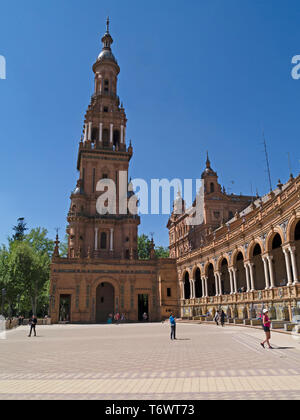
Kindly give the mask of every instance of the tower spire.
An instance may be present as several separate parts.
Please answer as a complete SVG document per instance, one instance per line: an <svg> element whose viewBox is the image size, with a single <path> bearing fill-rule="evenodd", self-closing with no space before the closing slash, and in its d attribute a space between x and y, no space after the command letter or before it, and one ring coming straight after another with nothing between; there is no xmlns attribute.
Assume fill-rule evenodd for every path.
<svg viewBox="0 0 300 420"><path fill-rule="evenodd" d="M209 168L211 167L211 163L209 157L208 150L207 153L206 167Z"/></svg>
<svg viewBox="0 0 300 420"><path fill-rule="evenodd" d="M106 33L109 34L109 30L110 20L108 15L106 25L107 30L106 28Z"/></svg>

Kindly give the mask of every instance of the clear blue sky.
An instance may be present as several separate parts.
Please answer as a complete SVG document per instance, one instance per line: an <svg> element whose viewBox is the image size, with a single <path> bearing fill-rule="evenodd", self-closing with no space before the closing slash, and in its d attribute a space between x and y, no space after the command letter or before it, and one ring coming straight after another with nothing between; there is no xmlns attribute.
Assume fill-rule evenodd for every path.
<svg viewBox="0 0 300 420"><path fill-rule="evenodd" d="M287 152L291 153L293 172L299 173L299 116L300 82L291 78L291 58L300 52L300 4L298 0L186 0L182 1L170 0L108 0L17 0L1 2L0 25L0 52L7 60L7 80L0 80L1 153L0 158L1 184L0 243L5 241L18 217L25 217L30 227L44 226L53 237L57 226L65 230L70 191L74 189L78 177L76 169L77 150L83 124L83 118L93 90L92 66L101 49L101 37L105 31L106 15L111 17L111 31L114 41L113 50L120 65L119 94L124 103L128 118L127 138L132 138L134 149L131 171L131 177L154 178L198 178L205 165L205 151L209 150L213 168L218 172L221 184L228 188L235 182L231 192L250 194L251 186L261 194L268 192L262 142L262 128L264 128L269 149L273 185L287 180L289 173ZM168 245L167 216L143 216L140 232L155 232L156 244Z"/></svg>

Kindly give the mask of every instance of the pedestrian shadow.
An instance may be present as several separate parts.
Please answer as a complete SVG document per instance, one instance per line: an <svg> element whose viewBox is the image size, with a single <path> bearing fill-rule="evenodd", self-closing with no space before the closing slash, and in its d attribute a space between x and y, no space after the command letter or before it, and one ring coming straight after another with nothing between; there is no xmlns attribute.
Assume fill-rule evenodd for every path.
<svg viewBox="0 0 300 420"><path fill-rule="evenodd" d="M191 339L190 338L186 338L178 339L177 337L176 341L191 341Z"/></svg>
<svg viewBox="0 0 300 420"><path fill-rule="evenodd" d="M291 349L295 349L295 347L274 347L273 350L282 350Z"/></svg>

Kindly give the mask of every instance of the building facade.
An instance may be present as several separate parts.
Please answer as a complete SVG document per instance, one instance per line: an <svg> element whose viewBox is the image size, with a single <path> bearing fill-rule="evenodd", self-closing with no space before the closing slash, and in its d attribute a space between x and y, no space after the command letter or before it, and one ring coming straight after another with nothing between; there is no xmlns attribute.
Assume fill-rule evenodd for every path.
<svg viewBox="0 0 300 420"><path fill-rule="evenodd" d="M159 260L155 258L154 245L152 243L151 260L142 262L138 258L138 226L141 220L137 214L128 211L129 200L137 205L128 180L129 164L134 152L131 143L127 145L126 127L127 121L126 114L117 94L118 78L120 68L111 48L113 40L109 32L109 22L107 22L107 30L102 40L103 48L93 68L95 76L94 93L85 116L83 136L79 145L77 165L79 176L76 187L70 198L71 202L68 217L68 258L60 258L57 239L51 267L50 303L52 322L62 321L92 323L106 321L110 313L123 312L129 321L140 321L145 311L152 322L160 320L178 309L178 294L176 266L174 260ZM99 202L112 181L115 189L115 206L105 213L106 201ZM99 180L106 187L99 190Z"/></svg>
<svg viewBox="0 0 300 420"><path fill-rule="evenodd" d="M269 307L272 320L287 321L298 319L300 312L300 285L299 281L300 259L300 175L296 179L291 175L289 181L284 185L279 181L277 188L263 197L228 196L218 183L216 173L211 169L209 159L202 177L204 185L204 213L203 222L198 226L190 226L187 221L191 213L189 208L180 215L173 212L168 223L170 235L170 255L176 259L181 301L181 316L191 318L209 314L212 318L216 311L222 308L230 319L249 320L257 318L264 307ZM216 219L222 215L221 221Z"/></svg>

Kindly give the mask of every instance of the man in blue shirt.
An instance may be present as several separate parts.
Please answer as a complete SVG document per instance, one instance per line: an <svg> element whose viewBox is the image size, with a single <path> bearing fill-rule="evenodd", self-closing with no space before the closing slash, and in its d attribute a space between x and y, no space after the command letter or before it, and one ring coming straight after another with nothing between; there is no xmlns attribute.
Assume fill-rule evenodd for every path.
<svg viewBox="0 0 300 420"><path fill-rule="evenodd" d="M171 315L169 319L170 320L171 330L171 341L172 339L176 340L176 323L175 318L173 313L171 313Z"/></svg>

